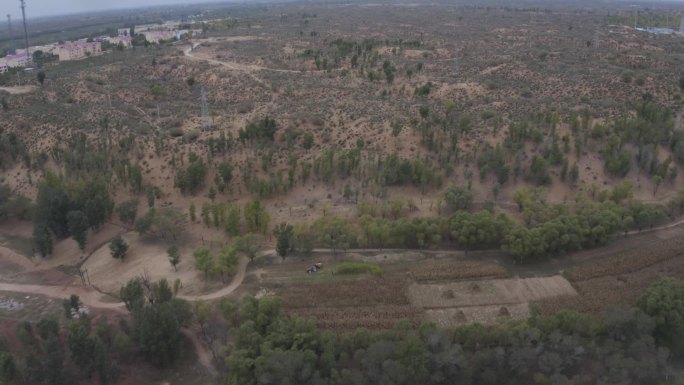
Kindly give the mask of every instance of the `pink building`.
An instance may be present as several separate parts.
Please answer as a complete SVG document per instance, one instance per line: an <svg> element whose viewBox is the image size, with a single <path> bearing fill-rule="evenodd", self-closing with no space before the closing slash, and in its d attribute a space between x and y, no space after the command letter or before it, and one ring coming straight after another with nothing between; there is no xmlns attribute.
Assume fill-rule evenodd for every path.
<svg viewBox="0 0 684 385"><path fill-rule="evenodd" d="M82 41L69 42L57 45L52 54L58 55L60 61L69 60L79 60L92 55L97 55L101 53L101 42L89 42L80 40Z"/></svg>
<svg viewBox="0 0 684 385"><path fill-rule="evenodd" d="M21 67L25 67L29 65L31 60L29 56L24 53L18 53L13 55L8 55L3 58L0 58L0 65L4 64L8 68Z"/></svg>

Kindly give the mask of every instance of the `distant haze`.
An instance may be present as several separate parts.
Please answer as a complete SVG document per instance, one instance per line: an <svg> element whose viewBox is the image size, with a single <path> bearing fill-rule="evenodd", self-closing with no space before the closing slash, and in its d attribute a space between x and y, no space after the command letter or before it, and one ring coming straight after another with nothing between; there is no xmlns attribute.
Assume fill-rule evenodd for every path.
<svg viewBox="0 0 684 385"><path fill-rule="evenodd" d="M88 12L149 6L171 5L184 4L195 4L213 2L210 0L119 0L114 1L108 0L26 0L26 8L27 18ZM21 18L20 0L0 0L0 20L4 20L7 14L11 14L13 19L18 20Z"/></svg>
<svg viewBox="0 0 684 385"><path fill-rule="evenodd" d="M28 19L39 17L63 15L88 12L133 8L150 6L181 5L224 2L250 2L250 0L137 0L26 0L27 5L26 10ZM14 21L21 18L20 0L0 0L0 24L4 23L7 14L11 14ZM683 4L684 0L615 0L621 3L674 3ZM557 4L561 3L565 0L548 0L548 2ZM478 0L465 1L468 3L478 4ZM536 3L542 3L545 1L541 0ZM605 3L600 1L597 3Z"/></svg>

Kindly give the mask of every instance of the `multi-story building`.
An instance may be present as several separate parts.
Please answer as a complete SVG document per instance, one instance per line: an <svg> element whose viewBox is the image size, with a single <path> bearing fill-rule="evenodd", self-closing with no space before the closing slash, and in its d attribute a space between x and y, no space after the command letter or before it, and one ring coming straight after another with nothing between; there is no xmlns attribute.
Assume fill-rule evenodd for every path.
<svg viewBox="0 0 684 385"><path fill-rule="evenodd" d="M0 65L4 64L8 68L21 67L25 67L29 65L31 61L30 56L26 55L25 50L21 52L18 51L16 54L4 56L6 57L0 59Z"/></svg>
<svg viewBox="0 0 684 385"><path fill-rule="evenodd" d="M120 36L112 37L108 37L104 39L113 45L117 45L121 43L125 48L127 48L132 46L132 39L130 36L126 35L118 35Z"/></svg>
<svg viewBox="0 0 684 385"><path fill-rule="evenodd" d="M81 41L69 42L57 45L52 53L58 56L60 61L69 60L79 60L89 56L102 54L101 43L96 41L90 42L79 40Z"/></svg>
<svg viewBox="0 0 684 385"><path fill-rule="evenodd" d="M152 31L141 32L145 37L148 42L153 43L157 43L162 40L174 40L177 36L175 30L156 30Z"/></svg>

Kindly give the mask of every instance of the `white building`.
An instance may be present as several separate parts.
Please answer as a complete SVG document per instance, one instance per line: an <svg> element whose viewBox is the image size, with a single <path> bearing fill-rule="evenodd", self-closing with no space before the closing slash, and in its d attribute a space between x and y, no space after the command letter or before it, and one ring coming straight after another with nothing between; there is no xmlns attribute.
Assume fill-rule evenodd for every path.
<svg viewBox="0 0 684 385"><path fill-rule="evenodd" d="M107 37L103 40L107 41L113 45L117 45L121 43L125 48L128 48L132 46L132 39L130 36L126 35L118 35L120 36L112 37Z"/></svg>
<svg viewBox="0 0 684 385"><path fill-rule="evenodd" d="M175 30L157 30L153 31L140 32L144 35L146 40L151 43L157 43L162 40L171 40L175 39L177 35Z"/></svg>

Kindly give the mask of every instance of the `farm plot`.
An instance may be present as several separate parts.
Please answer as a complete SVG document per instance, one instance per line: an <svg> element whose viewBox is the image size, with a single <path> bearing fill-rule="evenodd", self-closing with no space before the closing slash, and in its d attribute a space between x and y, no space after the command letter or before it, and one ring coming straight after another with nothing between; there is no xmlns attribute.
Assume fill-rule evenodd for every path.
<svg viewBox="0 0 684 385"><path fill-rule="evenodd" d="M288 285L283 285L274 289L277 295L282 298L282 303L286 313L316 320L321 328L344 330L362 327L377 329L390 328L399 320L406 319L416 324L422 319L420 309L411 306L406 292L405 281L397 277L392 278L384 277L347 281L334 281L305 284L300 283Z"/></svg>
<svg viewBox="0 0 684 385"><path fill-rule="evenodd" d="M568 279L573 282L608 276L630 273L644 269L650 266L684 254L684 240L680 239L670 239L668 240L656 241L644 246L597 261L591 261L577 267L571 269L565 274Z"/></svg>
<svg viewBox="0 0 684 385"><path fill-rule="evenodd" d="M516 318L523 318L529 314L528 303L546 298L559 297L571 297L576 295L575 290L569 282L560 275L548 277L517 279L499 279L427 284L414 284L409 287L408 295L412 305L425 309L425 317L443 327L451 327L470 322L491 323L495 321L498 316L510 316Z"/></svg>
<svg viewBox="0 0 684 385"><path fill-rule="evenodd" d="M579 295L542 299L537 301L543 314L552 314L561 309L569 309L577 311L598 314L613 306L633 304L648 286L656 280L662 277L684 278L684 258L680 258L684 252L684 243L677 240L672 240L646 245L631 252L620 254L607 258L596 263L589 263L572 270L568 275Z"/></svg>
<svg viewBox="0 0 684 385"><path fill-rule="evenodd" d="M529 306L525 303L500 306L495 305L487 306L479 306L455 308L429 309L425 311L425 318L430 320L436 324L439 328L449 328L459 324L476 322L482 324L490 324L500 317L511 317L515 319L526 319L529 315Z"/></svg>
<svg viewBox="0 0 684 385"><path fill-rule="evenodd" d="M456 280L463 279L486 278L501 278L509 276L508 271L499 265L490 262L474 261L421 261L421 265L411 269L411 277L418 282Z"/></svg>

